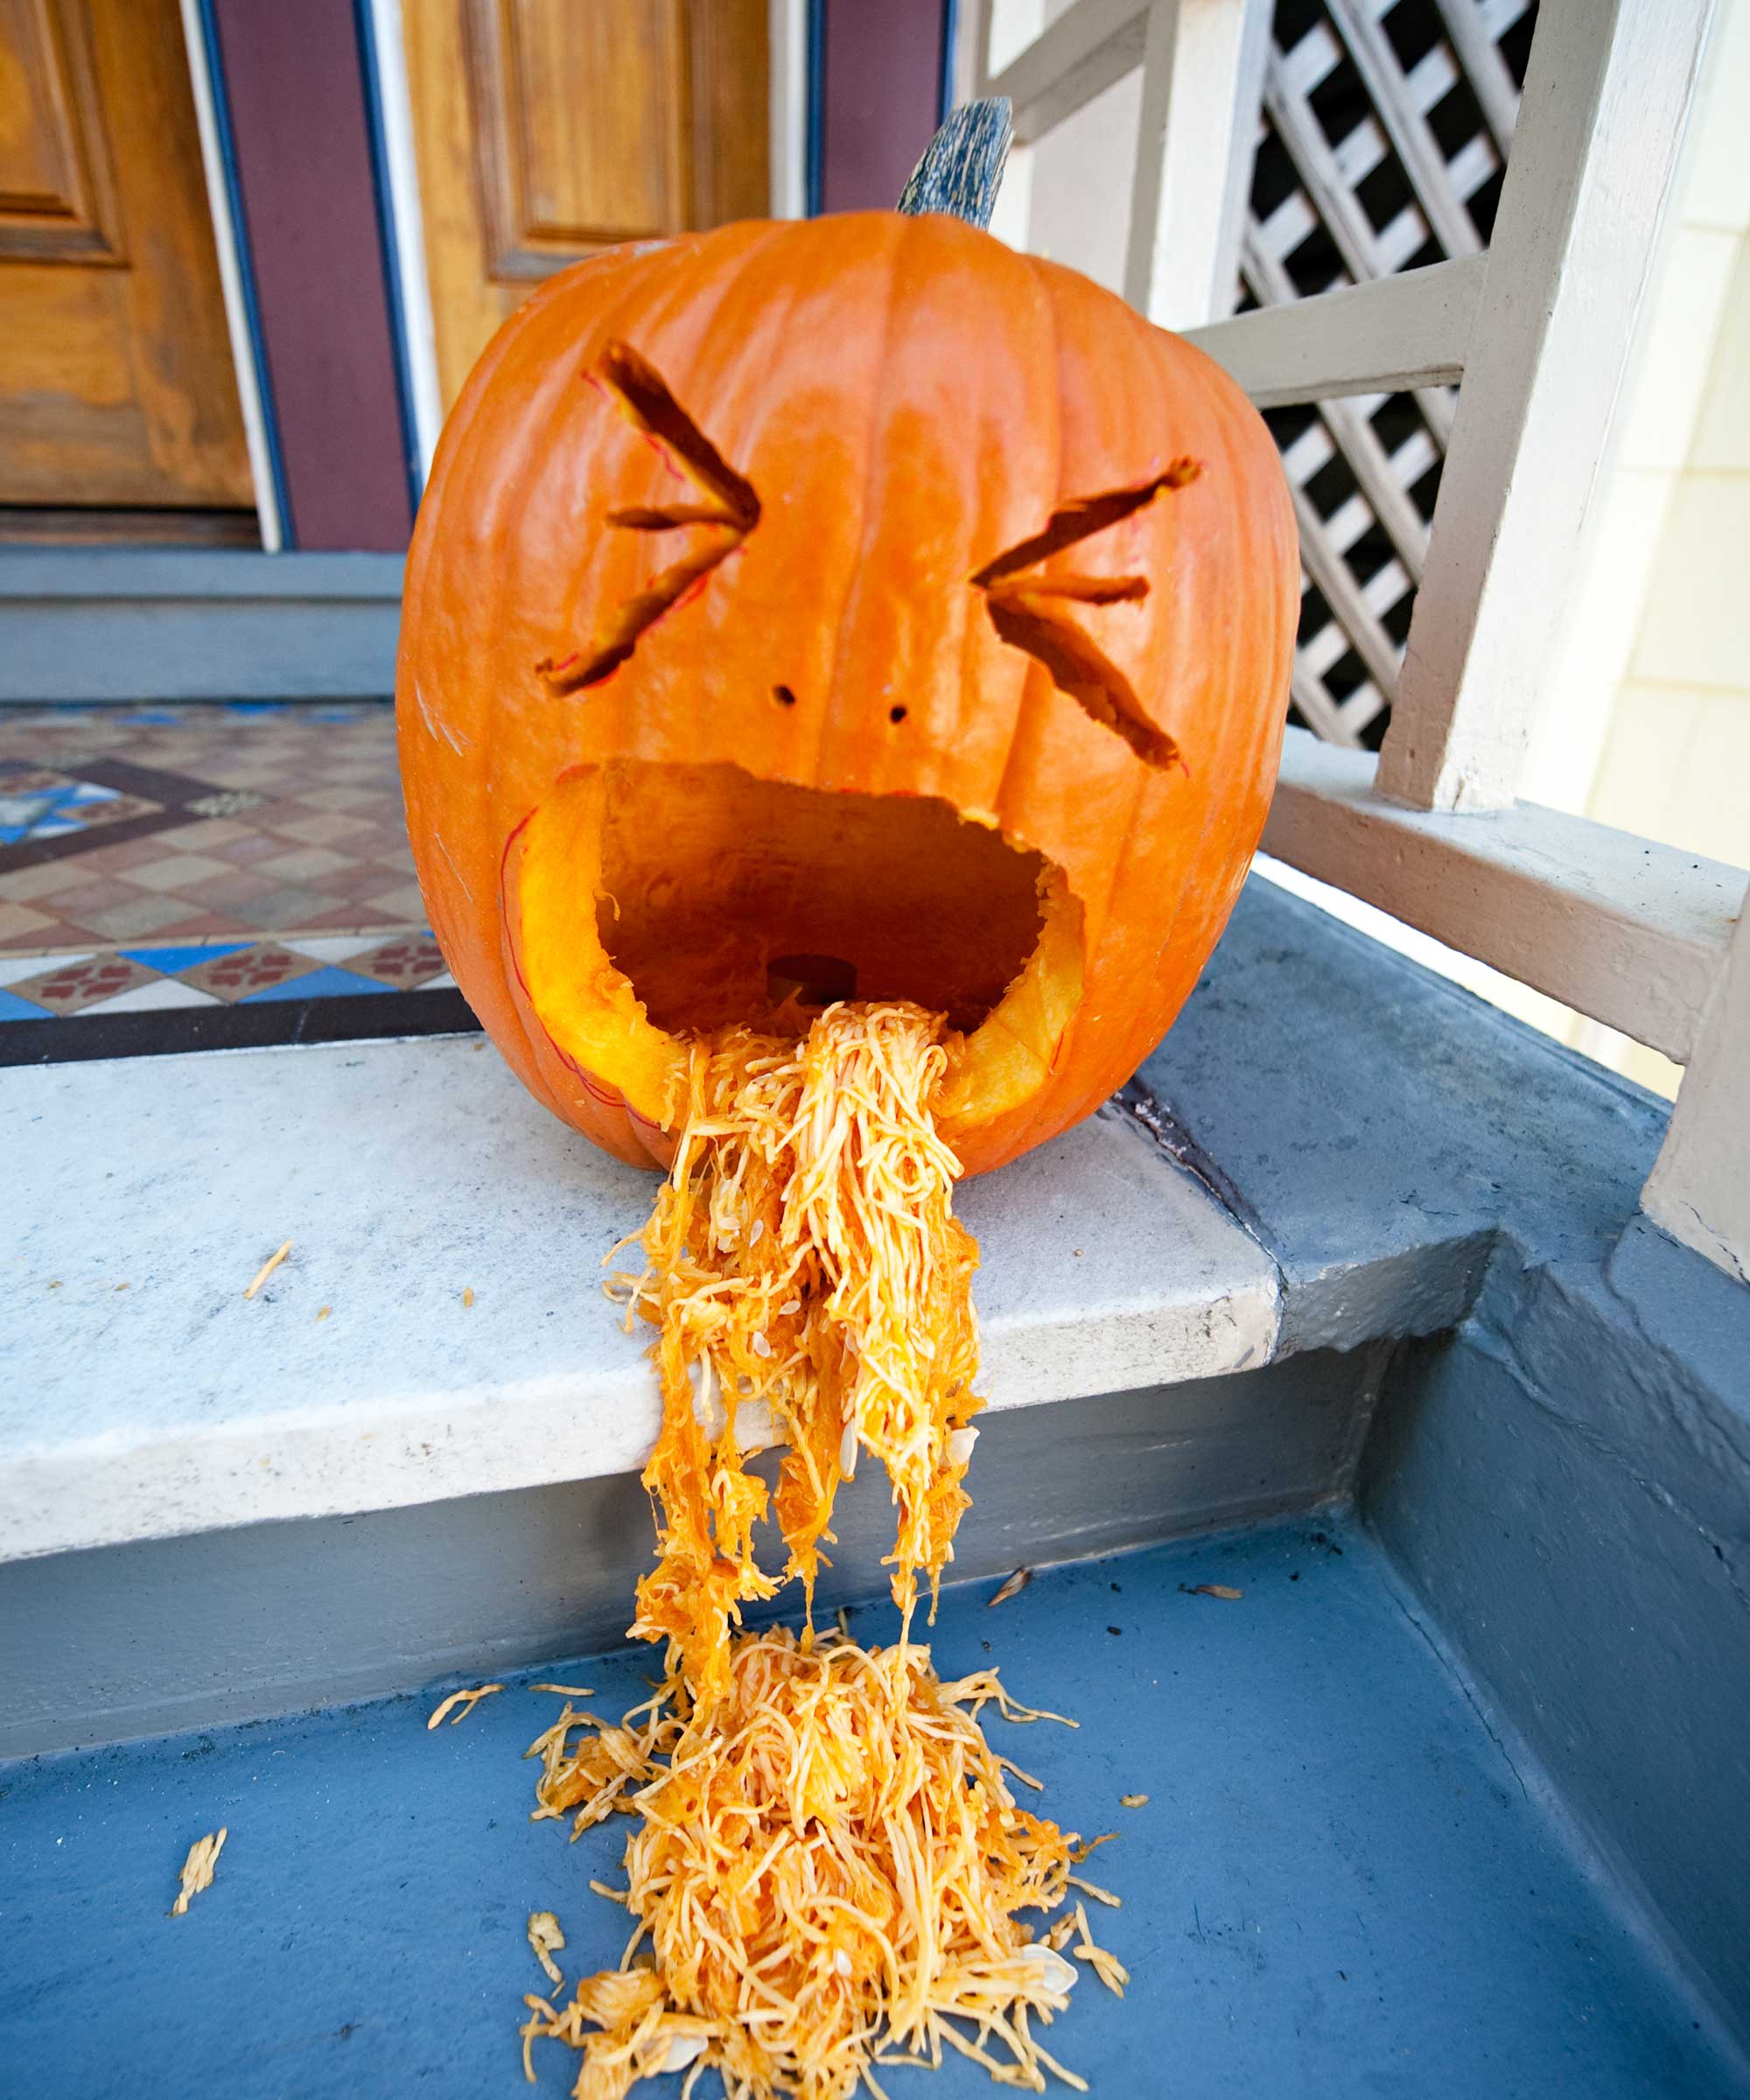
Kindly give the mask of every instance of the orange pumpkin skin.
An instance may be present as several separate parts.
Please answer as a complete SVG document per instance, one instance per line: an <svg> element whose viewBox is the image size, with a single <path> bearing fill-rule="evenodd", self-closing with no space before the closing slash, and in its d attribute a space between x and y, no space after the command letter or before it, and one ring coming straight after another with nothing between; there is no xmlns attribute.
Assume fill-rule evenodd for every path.
<svg viewBox="0 0 1750 2100"><path fill-rule="evenodd" d="M554 878L529 873L534 839L560 838L560 805L633 768L642 783L638 851L661 862L666 781L696 800L731 776L842 797L923 797L1051 865L1079 910L1080 998L1038 1051L1038 1083L969 1099L943 1125L968 1172L990 1169L1082 1118L1130 1074L1172 1021L1226 922L1260 836L1277 771L1298 599L1296 529L1276 449L1252 406L1212 361L1083 278L948 218L875 214L739 226L597 257L554 278L507 323L480 360L445 429L410 554L396 686L401 760L414 854L435 934L469 1004L529 1089L557 1115L623 1160L665 1162L676 1103L590 1069L550 1017L584 1011L603 973L550 994L529 977L529 955L553 956ZM1180 759L1152 761L1073 696L1048 661L1001 632L984 573L1074 500L1144 487L1188 458L1196 475L1033 565L1040 606L1094 642ZM673 447L636 430L603 377L623 345L646 362L757 500L757 519L593 683L557 690L568 657L592 662L675 556L727 527L651 523L701 496ZM909 884L905 916L924 928L932 854L912 852L903 867L868 862L867 895Z"/></svg>

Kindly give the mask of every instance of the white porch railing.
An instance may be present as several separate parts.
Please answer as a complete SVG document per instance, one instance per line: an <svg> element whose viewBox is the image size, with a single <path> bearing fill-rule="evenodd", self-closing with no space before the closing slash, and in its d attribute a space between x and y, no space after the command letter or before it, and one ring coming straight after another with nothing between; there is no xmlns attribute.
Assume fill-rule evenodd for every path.
<svg viewBox="0 0 1750 2100"><path fill-rule="evenodd" d="M1378 759L1290 730L1267 850L1691 1068L1644 1202L1657 1222L1727 1269L1750 1278L1750 934L1732 932L1745 905L1746 872L1516 800L1527 739L1546 684L1699 66L1712 0L1544 0L1516 125L1505 101L1489 122L1514 143L1488 253L1451 211L1444 164L1417 132L1392 141L1424 211L1455 256L1437 266L1222 319L1240 264L1250 161L1270 55L1268 0L1075 0L1046 24L1042 0L980 0L974 33L973 91L1012 97L1018 141L1030 144L1139 65L1142 114L1124 273L1126 295L1152 318L1186 332L1265 407L1462 382L1387 739ZM1345 0L1336 11L1356 63L1382 62L1377 8ZM1485 38L1474 0L1439 0L1454 45Z"/></svg>

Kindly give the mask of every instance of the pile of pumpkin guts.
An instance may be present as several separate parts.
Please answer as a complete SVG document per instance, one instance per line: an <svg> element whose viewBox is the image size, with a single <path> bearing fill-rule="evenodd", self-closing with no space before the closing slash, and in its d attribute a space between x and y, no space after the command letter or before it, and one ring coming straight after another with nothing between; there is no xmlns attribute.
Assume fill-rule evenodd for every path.
<svg viewBox="0 0 1750 2100"><path fill-rule="evenodd" d="M712 2071L732 2100L882 2094L880 2067L971 2057L1001 2082L1043 2091L1048 2075L1086 2090L1039 2036L1068 2003L1077 1955L1115 1992L1127 1980L1114 1955L1095 1944L1074 1888L1115 1901L1072 1873L1091 1846L1018 1806L1012 1783L1039 1784L987 1744L978 1716L988 1703L1013 1720L1058 1719L1012 1703L991 1670L944 1682L910 1632L921 1576L935 1594L962 1510L976 1409L976 1246L950 1209L958 1162L934 1131L930 1103L947 1062L942 1017L895 1002L829 1006L802 1033L730 1029L695 1046L676 1160L642 1235L643 1272L614 1276L609 1291L655 1327L663 1425L643 1479L658 1515L658 1560L639 1586L634 1634L668 1644L664 1683L617 1726L570 1707L536 1742L538 1816L571 1819L575 1834L619 1812L634 1819L622 1892L632 1929L620 1969L584 1978L569 2000L530 1996L523 2047L553 2037L582 2050L577 2100L618 2100L642 2078L685 2069L684 2093ZM898 1516L892 1581L900 1637L885 1649L814 1631L811 1605L837 1489L865 1452L886 1466ZM797 1580L808 1607L803 1630L739 1631L740 1609ZM774 1495L744 1460L776 1434L787 1445ZM769 1514L788 1550L780 1576L760 1565L754 1533Z"/></svg>

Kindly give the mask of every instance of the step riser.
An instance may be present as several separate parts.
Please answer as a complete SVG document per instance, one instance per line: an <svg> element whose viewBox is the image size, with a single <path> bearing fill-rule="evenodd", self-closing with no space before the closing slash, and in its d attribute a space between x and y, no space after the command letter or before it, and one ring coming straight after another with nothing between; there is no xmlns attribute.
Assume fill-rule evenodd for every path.
<svg viewBox="0 0 1750 2100"><path fill-rule="evenodd" d="M347 697L384 696L393 690L402 563L399 556L281 554L153 550L26 550L0 553L0 705L44 703Z"/></svg>
<svg viewBox="0 0 1750 2100"><path fill-rule="evenodd" d="M447 1674L494 1673L620 1642L629 1621L632 1583L651 1559L650 1504L634 1474L345 1517L251 1526L129 1546L54 1555L0 1567L0 1679L7 1687L0 1756L18 1756L245 1720L416 1688ZM1370 1354L1320 1352L1234 1376L988 1415L973 1465L974 1506L958 1534L953 1578L966 1580L1315 1507L1345 1493L1372 1383ZM872 1465L843 1495L821 1609L884 1595L893 1521L885 1476Z"/></svg>

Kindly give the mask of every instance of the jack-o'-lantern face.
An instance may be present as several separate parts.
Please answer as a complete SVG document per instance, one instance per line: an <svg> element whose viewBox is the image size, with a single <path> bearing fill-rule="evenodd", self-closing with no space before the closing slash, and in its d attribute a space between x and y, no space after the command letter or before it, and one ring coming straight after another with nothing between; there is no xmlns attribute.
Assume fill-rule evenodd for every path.
<svg viewBox="0 0 1750 2100"><path fill-rule="evenodd" d="M1177 1012L1227 917L1260 830L1276 766L1298 595L1293 523L1273 444L1250 405L1208 360L1083 280L947 219L866 214L780 227L742 226L584 264L551 283L500 332L447 427L410 562L397 698L410 828L434 928L464 992L528 1084L559 1114L626 1158L665 1158L693 1032L842 997L909 998L947 1013L954 1031L939 1122L970 1171L993 1165L1083 1115L1131 1070Z"/></svg>

